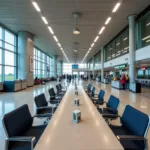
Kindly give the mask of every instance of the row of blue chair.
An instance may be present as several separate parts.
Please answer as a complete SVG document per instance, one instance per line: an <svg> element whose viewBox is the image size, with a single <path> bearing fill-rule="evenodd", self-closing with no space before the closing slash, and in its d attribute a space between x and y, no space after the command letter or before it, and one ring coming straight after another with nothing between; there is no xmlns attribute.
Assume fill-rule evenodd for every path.
<svg viewBox="0 0 150 150"><path fill-rule="evenodd" d="M90 83L87 87L86 91L97 108L97 109L107 122L112 131L120 142L124 148L126 150L147 150L148 148L147 139L146 137L149 129L150 121L149 116L146 114L140 111L129 105L126 105L125 109L122 116L121 117L118 113L118 107L120 102L119 98L116 97L112 95L110 96L108 101L107 104L104 100L105 91L101 89L98 95L95 94L95 87L92 87L92 85ZM111 124L110 125L110 120L117 119L119 118L120 120L121 125L116 126ZM99 105L103 105L105 102L106 104L106 108L99 108Z"/></svg>
<svg viewBox="0 0 150 150"><path fill-rule="evenodd" d="M34 118L36 117L41 118L46 117L48 121L49 120L50 120L57 108L62 98L66 91L62 88L61 84L57 84L59 85L56 85L57 92L56 94L53 88L52 88L48 90L48 91L50 95L50 99L48 102L46 99L44 93L41 94L35 97L34 100L37 108L36 111L36 115L32 117L27 104L25 104L18 108L4 115L2 122L3 122L3 126L5 130L6 135L5 150L33 150L33 149L37 143L45 129L47 125L48 124L37 125L39 126L33 126ZM52 104L56 104L48 107L48 103Z"/></svg>

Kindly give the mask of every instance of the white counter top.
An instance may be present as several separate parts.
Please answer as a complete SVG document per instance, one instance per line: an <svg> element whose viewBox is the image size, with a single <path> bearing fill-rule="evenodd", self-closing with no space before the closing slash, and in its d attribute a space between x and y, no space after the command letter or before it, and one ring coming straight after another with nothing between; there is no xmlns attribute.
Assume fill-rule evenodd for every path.
<svg viewBox="0 0 150 150"><path fill-rule="evenodd" d="M74 93L74 87L71 83L59 107L50 121L50 122L39 141L34 149L35 150L123 150L122 146L110 129L89 98L86 94L81 86L78 86L79 92L80 106L78 107L74 106L74 100L77 96ZM82 115L81 116L81 122L77 124L73 123L72 120L72 111L77 109L80 110Z"/></svg>
<svg viewBox="0 0 150 150"><path fill-rule="evenodd" d="M122 84L121 85L120 81L116 81L112 80L111 82L111 86L118 89L123 89Z"/></svg>

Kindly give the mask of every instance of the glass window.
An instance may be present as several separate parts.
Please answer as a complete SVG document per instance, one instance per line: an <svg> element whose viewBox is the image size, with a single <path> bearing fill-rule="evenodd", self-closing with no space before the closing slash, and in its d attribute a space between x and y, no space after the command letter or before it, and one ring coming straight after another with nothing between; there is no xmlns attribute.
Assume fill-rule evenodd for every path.
<svg viewBox="0 0 150 150"><path fill-rule="evenodd" d="M0 83L2 80L2 66L0 64Z"/></svg>
<svg viewBox="0 0 150 150"><path fill-rule="evenodd" d="M14 67L5 66L5 79L6 81L10 81L15 79L14 71Z"/></svg>
<svg viewBox="0 0 150 150"><path fill-rule="evenodd" d="M141 30L141 38L142 44L141 42L142 46L143 47L144 47L148 45L150 45L150 12L147 14L141 19L139 27L140 29L138 30Z"/></svg>
<svg viewBox="0 0 150 150"><path fill-rule="evenodd" d="M9 65L14 66L14 53L7 51L5 51L5 65Z"/></svg>
<svg viewBox="0 0 150 150"><path fill-rule="evenodd" d="M0 39L2 39L2 28L0 26Z"/></svg>
<svg viewBox="0 0 150 150"><path fill-rule="evenodd" d="M122 35L122 45L121 43L122 51L121 50L122 54L128 53L129 51L129 30L128 30L123 34Z"/></svg>
<svg viewBox="0 0 150 150"><path fill-rule="evenodd" d="M11 33L5 30L5 42L9 43L13 45L15 44L15 36Z"/></svg>
<svg viewBox="0 0 150 150"><path fill-rule="evenodd" d="M2 64L2 49L0 49L0 64Z"/></svg>
<svg viewBox="0 0 150 150"><path fill-rule="evenodd" d="M15 47L9 44L5 43L5 48L6 50L15 51Z"/></svg>

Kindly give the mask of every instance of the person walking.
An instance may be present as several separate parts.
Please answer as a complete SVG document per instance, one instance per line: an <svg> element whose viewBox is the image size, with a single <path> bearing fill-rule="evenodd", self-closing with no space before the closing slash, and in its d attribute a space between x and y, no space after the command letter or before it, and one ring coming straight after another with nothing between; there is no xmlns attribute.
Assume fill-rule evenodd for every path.
<svg viewBox="0 0 150 150"><path fill-rule="evenodd" d="M121 80L120 81L122 85L123 89L124 90L125 90L126 80L126 78L124 74L123 73Z"/></svg>

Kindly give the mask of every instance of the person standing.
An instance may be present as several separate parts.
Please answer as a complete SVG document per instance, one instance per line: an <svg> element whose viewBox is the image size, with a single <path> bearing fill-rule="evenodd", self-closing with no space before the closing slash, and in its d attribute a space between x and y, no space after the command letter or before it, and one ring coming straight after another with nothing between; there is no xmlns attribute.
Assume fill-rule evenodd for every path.
<svg viewBox="0 0 150 150"><path fill-rule="evenodd" d="M126 80L126 78L124 74L123 73L121 80L120 81L122 85L123 89L124 90L125 90Z"/></svg>
<svg viewBox="0 0 150 150"><path fill-rule="evenodd" d="M128 75L124 76L126 77L126 89L129 89L129 79Z"/></svg>

